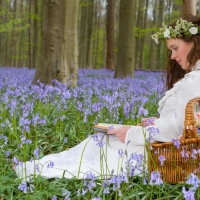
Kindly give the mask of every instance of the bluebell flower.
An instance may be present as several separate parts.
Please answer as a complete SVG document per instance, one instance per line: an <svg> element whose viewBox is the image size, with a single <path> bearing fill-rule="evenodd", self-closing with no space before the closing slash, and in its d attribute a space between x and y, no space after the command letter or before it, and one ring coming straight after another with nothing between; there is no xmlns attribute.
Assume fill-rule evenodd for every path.
<svg viewBox="0 0 200 200"><path fill-rule="evenodd" d="M110 192L110 191L109 187L104 187L104 189L103 193L105 194L109 194Z"/></svg>
<svg viewBox="0 0 200 200"><path fill-rule="evenodd" d="M20 163L19 162L18 160L15 156L12 158L12 162L16 164Z"/></svg>
<svg viewBox="0 0 200 200"><path fill-rule="evenodd" d="M161 165L161 167L166 159L165 156L161 155L160 155L158 159L160 160Z"/></svg>
<svg viewBox="0 0 200 200"><path fill-rule="evenodd" d="M181 153L182 158L187 158L185 159L189 158L189 153L187 151L183 150L179 153Z"/></svg>
<svg viewBox="0 0 200 200"><path fill-rule="evenodd" d="M121 159L123 155L124 154L123 149L119 149L118 151L118 155L119 155Z"/></svg>
<svg viewBox="0 0 200 200"><path fill-rule="evenodd" d="M52 200L57 200L57 196L55 194L52 198Z"/></svg>
<svg viewBox="0 0 200 200"><path fill-rule="evenodd" d="M92 190L95 186L96 188L95 178L96 178L94 174L92 172L88 172L86 175L86 177L85 177L83 185L87 187L89 191L93 192L92 191Z"/></svg>
<svg viewBox="0 0 200 200"><path fill-rule="evenodd" d="M194 193L195 193L195 189L194 188L190 188L187 192L184 186L182 188L182 192L184 196L185 200L195 200Z"/></svg>
<svg viewBox="0 0 200 200"><path fill-rule="evenodd" d="M143 180L143 185L147 185L147 181L145 177Z"/></svg>
<svg viewBox="0 0 200 200"><path fill-rule="evenodd" d="M111 180L109 180L111 184L116 184L117 183L117 179L116 175L114 175L109 179Z"/></svg>
<svg viewBox="0 0 200 200"><path fill-rule="evenodd" d="M51 161L47 164L47 168L54 168L54 166L55 166L53 161Z"/></svg>
<svg viewBox="0 0 200 200"><path fill-rule="evenodd" d="M193 186L194 188L198 188L200 181L198 177L199 176L197 176L192 173L191 173L188 178L186 182L188 184L194 185Z"/></svg>
<svg viewBox="0 0 200 200"><path fill-rule="evenodd" d="M62 192L62 196L66 197L63 199L66 200L70 200L70 198L69 198L71 194L71 192L67 190L63 190Z"/></svg>
<svg viewBox="0 0 200 200"><path fill-rule="evenodd" d="M138 113L138 117L142 116L140 115L147 116L148 114L148 110L143 108L144 107L140 107Z"/></svg>
<svg viewBox="0 0 200 200"><path fill-rule="evenodd" d="M66 136L64 139L64 143L67 143L68 139Z"/></svg>
<svg viewBox="0 0 200 200"><path fill-rule="evenodd" d="M32 144L32 140L28 139L26 139L26 138L23 134L21 137L21 144Z"/></svg>
<svg viewBox="0 0 200 200"><path fill-rule="evenodd" d="M22 180L19 186L18 185L18 189L24 192L24 193L28 193L28 191L33 192L34 186L33 185L29 183L29 185L28 187L26 182Z"/></svg>
<svg viewBox="0 0 200 200"><path fill-rule="evenodd" d="M114 129L114 125L110 125L108 128L108 130L113 130Z"/></svg>
<svg viewBox="0 0 200 200"><path fill-rule="evenodd" d="M180 147L180 140L178 139L172 139L172 141L177 148L179 149Z"/></svg>
<svg viewBox="0 0 200 200"><path fill-rule="evenodd" d="M37 148L33 151L35 152L33 153L37 160L39 157L39 148Z"/></svg>
<svg viewBox="0 0 200 200"><path fill-rule="evenodd" d="M24 193L28 193L28 189L27 184L25 181L21 181L20 186L19 184L18 189L24 192Z"/></svg>
<svg viewBox="0 0 200 200"><path fill-rule="evenodd" d="M130 144L130 140L128 140L127 143L128 146Z"/></svg>
<svg viewBox="0 0 200 200"><path fill-rule="evenodd" d="M82 187L82 195L85 196L85 194L86 194L88 190L86 188L85 191Z"/></svg>
<svg viewBox="0 0 200 200"><path fill-rule="evenodd" d="M7 137L2 134L0 134L0 139L3 139L4 140L4 144L7 144L8 142L8 137Z"/></svg>
<svg viewBox="0 0 200 200"><path fill-rule="evenodd" d="M150 185L159 185L163 184L163 181L162 181L160 172L156 171L152 171L154 172L151 172L150 181Z"/></svg>
<svg viewBox="0 0 200 200"><path fill-rule="evenodd" d="M196 149L192 149L192 152L191 157L195 159L198 157L196 155L197 153Z"/></svg>
<svg viewBox="0 0 200 200"><path fill-rule="evenodd" d="M105 143L103 139L104 139L105 134L99 133L98 134L98 139L96 141L98 142L95 144L101 148L103 147ZM94 139L96 139L95 135L93 138Z"/></svg>
<svg viewBox="0 0 200 200"><path fill-rule="evenodd" d="M97 197L95 197L90 200L101 200L101 198Z"/></svg>
<svg viewBox="0 0 200 200"><path fill-rule="evenodd" d="M7 158L8 157L10 156L10 152L6 150L3 150L3 151Z"/></svg>
<svg viewBox="0 0 200 200"><path fill-rule="evenodd" d="M39 165L37 164L35 164L34 167L38 173L39 171L40 173Z"/></svg>

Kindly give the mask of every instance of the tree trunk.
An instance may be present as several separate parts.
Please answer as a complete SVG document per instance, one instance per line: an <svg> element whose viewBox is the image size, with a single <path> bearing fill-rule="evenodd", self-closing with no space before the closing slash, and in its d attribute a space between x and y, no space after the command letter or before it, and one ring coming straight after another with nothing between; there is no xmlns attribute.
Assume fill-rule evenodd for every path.
<svg viewBox="0 0 200 200"><path fill-rule="evenodd" d="M101 15L99 9L101 3L100 0L98 0L96 3L96 17L97 15L96 24L96 39L95 52L94 65L97 70L98 67L98 60L99 48L99 44L100 28L100 21Z"/></svg>
<svg viewBox="0 0 200 200"><path fill-rule="evenodd" d="M80 27L79 30L80 34L79 39L79 68L85 68L86 64L86 55L85 57L86 51L86 41L85 43L86 34L85 30L86 24L86 6L81 6L80 9L80 13L81 17L79 27ZM84 5L86 4L86 0L83 0Z"/></svg>
<svg viewBox="0 0 200 200"><path fill-rule="evenodd" d="M87 8L87 20L86 24L87 22L86 35L86 44L87 42L86 47L87 47L86 52L86 68L92 68L92 49L93 45L92 41L93 25L93 15L94 11L93 13L94 5L94 0L88 0L89 4Z"/></svg>
<svg viewBox="0 0 200 200"><path fill-rule="evenodd" d="M194 15L196 15L196 0L183 0L183 8L182 15L183 17L189 15L189 14Z"/></svg>
<svg viewBox="0 0 200 200"><path fill-rule="evenodd" d="M107 29L106 33L107 43L107 47L106 64L106 68L109 69L113 69L114 67L114 23L115 7L115 0L108 0L107 3Z"/></svg>
<svg viewBox="0 0 200 200"><path fill-rule="evenodd" d="M33 4L32 0L30 0L29 5L28 12L29 10L29 22L30 26L28 32L29 30L28 39L29 43L28 48L28 66L26 66L30 69L34 68L33 67L33 50L32 45L33 47L32 43L33 39L33 36L32 29L33 31L32 27L33 23L32 25L32 2Z"/></svg>
<svg viewBox="0 0 200 200"><path fill-rule="evenodd" d="M38 19L34 19L34 31L33 29L34 33L33 46L33 54L32 67L35 68L36 68L37 61L38 43L37 45L38 41ZM35 10L34 14L37 16L39 16L38 0L34 0L34 12Z"/></svg>
<svg viewBox="0 0 200 200"><path fill-rule="evenodd" d="M33 83L36 83L38 79L45 84L52 84L52 80L56 79L60 82L65 84L69 84L69 81L72 86L76 86L77 82L78 60L77 37L78 8L79 4L79 0L43 0L42 23L42 52L41 57L40 64L37 68Z"/></svg>
<svg viewBox="0 0 200 200"><path fill-rule="evenodd" d="M119 29L118 49L117 56L117 60L115 73L114 77L116 78L121 77L133 76L134 74L134 25L135 7L136 3L135 0L121 0L120 5Z"/></svg>

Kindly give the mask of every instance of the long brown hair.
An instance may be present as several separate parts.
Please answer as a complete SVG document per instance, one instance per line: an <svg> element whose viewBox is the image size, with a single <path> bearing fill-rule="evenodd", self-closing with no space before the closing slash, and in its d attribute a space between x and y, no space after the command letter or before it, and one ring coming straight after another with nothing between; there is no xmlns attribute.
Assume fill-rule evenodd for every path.
<svg viewBox="0 0 200 200"><path fill-rule="evenodd" d="M168 50L168 61L166 69L166 87L167 89L171 89L172 88L174 83L175 83L184 77L185 74L191 71L192 66L194 66L196 62L196 61L200 59L200 35L199 33L190 37L186 36L179 38L188 43L193 43L193 47L187 57L187 60L189 64L189 66L187 70L183 70L179 64L174 60L171 59L171 52L172 51ZM183 19L193 23L193 24L200 26L200 17L198 17L193 15L189 15L185 17L183 17ZM174 28L176 24L176 22L175 22L170 25L171 26Z"/></svg>

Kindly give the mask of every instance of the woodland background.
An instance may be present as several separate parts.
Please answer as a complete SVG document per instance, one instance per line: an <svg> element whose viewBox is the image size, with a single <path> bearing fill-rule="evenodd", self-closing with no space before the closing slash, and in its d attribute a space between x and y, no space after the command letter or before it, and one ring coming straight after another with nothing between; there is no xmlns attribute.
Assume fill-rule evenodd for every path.
<svg viewBox="0 0 200 200"><path fill-rule="evenodd" d="M45 83L49 83L54 79L64 82L62 77L72 79L73 74L75 78L74 83L76 86L77 70L81 68L89 68L96 69L103 68L115 70L115 77L134 76L134 69L151 70L163 70L165 66L166 50L164 42L156 45L150 36L162 25L162 22L169 24L178 18L187 14L199 14L200 0L115 0L68 0L64 1L60 0L0 0L0 66L11 67L22 67L44 69L47 71L51 68L58 69L52 71L48 81L44 77L49 77L44 70L40 70L34 81L38 79ZM61 37L54 32L59 32L64 26L64 30L63 35L67 35L73 28L74 32L67 38L55 41L56 45L52 44L45 45L45 41L54 40L46 34L50 33L56 37ZM60 28L58 25L64 18L68 18L67 24L71 23L70 27L66 30L64 25L60 24ZM58 55L53 56L48 50L49 48L53 52L58 52L58 49L65 49ZM64 58L64 62L57 62ZM68 45L61 47L65 42ZM123 25L120 26L120 18ZM119 57L130 57L124 59ZM51 22L52 18L56 23ZM73 39L74 43L69 44ZM44 45L44 51L41 49ZM62 57L58 56L65 55Z"/></svg>

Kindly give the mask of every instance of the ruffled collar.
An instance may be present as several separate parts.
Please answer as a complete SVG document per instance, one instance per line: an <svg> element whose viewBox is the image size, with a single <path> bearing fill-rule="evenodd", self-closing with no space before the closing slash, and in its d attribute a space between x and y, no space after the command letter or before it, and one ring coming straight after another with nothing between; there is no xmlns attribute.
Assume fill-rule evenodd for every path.
<svg viewBox="0 0 200 200"><path fill-rule="evenodd" d="M166 100L172 95L176 93L177 93L177 92L180 87L182 83L183 79L181 79L181 80L174 84L173 87L174 88L169 89L171 90L166 91L164 96L158 103L158 112L160 113L164 105ZM192 72L186 74L185 77L191 75L200 75L199 73L195 73L199 70L200 70L200 60L198 60L192 68Z"/></svg>
<svg viewBox="0 0 200 200"><path fill-rule="evenodd" d="M159 105L158 109L159 114L160 113L165 103L166 99L170 97L172 95L176 93L180 87L183 80L182 78L181 80L174 84L173 86L174 87L169 90L165 92L165 94L162 99L158 102L158 107Z"/></svg>

